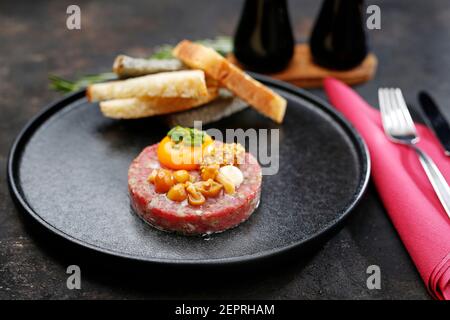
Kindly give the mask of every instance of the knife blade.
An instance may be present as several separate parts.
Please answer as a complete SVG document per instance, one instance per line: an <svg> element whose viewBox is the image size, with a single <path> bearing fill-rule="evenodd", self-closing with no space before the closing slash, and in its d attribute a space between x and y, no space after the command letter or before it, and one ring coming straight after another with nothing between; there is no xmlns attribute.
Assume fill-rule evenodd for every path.
<svg viewBox="0 0 450 320"><path fill-rule="evenodd" d="M450 157L450 126L447 121L430 95L424 91L419 93L419 101L423 111L426 117L426 122L432 129L445 149L445 154Z"/></svg>

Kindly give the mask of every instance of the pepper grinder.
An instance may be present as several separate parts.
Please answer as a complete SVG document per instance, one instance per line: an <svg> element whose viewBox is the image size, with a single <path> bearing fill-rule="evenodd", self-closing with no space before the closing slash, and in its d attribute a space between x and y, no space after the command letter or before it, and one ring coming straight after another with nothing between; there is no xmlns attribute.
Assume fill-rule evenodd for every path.
<svg viewBox="0 0 450 320"><path fill-rule="evenodd" d="M234 54L237 59L246 69L259 72L270 73L280 71L287 67L293 55L294 49L294 40L289 17L287 4L286 0L246 0L243 9L234 39Z"/></svg>
<svg viewBox="0 0 450 320"><path fill-rule="evenodd" d="M310 47L314 62L319 65L330 69L343 70L351 69L359 65L367 55L368 51L366 41L363 19L363 0L324 0L320 13L316 21L310 40Z"/></svg>

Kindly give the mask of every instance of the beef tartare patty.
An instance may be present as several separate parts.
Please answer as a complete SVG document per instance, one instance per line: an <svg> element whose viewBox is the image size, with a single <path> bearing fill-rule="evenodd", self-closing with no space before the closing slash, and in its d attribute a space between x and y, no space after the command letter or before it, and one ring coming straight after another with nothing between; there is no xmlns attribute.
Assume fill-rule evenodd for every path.
<svg viewBox="0 0 450 320"><path fill-rule="evenodd" d="M245 161L239 167L244 177L243 181L236 190L235 194L230 194L223 192L217 197L211 198L200 206L190 206L187 201L179 202L169 200L166 194L156 192L154 185L148 182L148 178L153 170L161 168L157 153L158 143L144 149L141 153L131 164L128 174L128 184L131 203L137 214L154 227L167 231L172 231L188 235L198 235L219 232L232 228L247 220L259 204L262 178L261 169L256 159L250 153L245 153ZM199 177L199 171L189 171L189 174L195 177Z"/></svg>

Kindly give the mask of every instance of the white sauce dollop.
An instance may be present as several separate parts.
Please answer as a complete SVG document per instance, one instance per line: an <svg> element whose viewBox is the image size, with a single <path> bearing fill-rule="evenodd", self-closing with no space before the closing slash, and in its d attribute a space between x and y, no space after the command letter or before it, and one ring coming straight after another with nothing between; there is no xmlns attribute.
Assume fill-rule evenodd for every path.
<svg viewBox="0 0 450 320"><path fill-rule="evenodd" d="M234 184L236 188L243 182L244 178L243 174L241 170L235 166L231 165L227 165L220 168L219 171L222 174L227 178Z"/></svg>

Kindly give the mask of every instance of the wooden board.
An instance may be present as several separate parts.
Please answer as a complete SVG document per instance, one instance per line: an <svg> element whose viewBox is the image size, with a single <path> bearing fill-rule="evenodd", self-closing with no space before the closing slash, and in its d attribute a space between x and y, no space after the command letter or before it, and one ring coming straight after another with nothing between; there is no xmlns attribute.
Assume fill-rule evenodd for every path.
<svg viewBox="0 0 450 320"><path fill-rule="evenodd" d="M353 85L366 82L372 79L376 73L377 65L377 59L375 55L371 53L365 59L359 66L353 69L345 71L338 71L326 69L317 65L313 62L309 46L308 44L296 44L294 56L287 69L281 72L268 75L280 80L286 81L303 88L313 88L322 87L323 79L330 76L340 80L350 85ZM227 58L238 66L239 64L234 56L231 55Z"/></svg>

